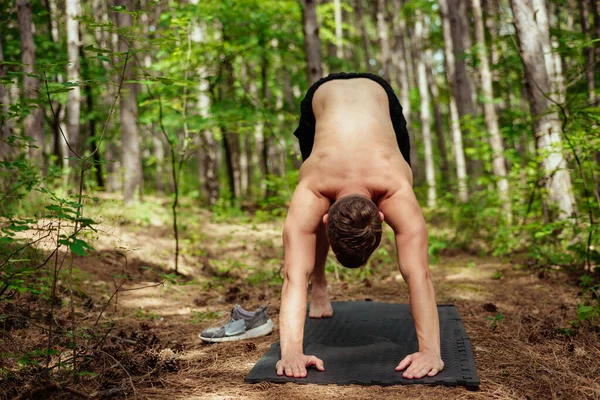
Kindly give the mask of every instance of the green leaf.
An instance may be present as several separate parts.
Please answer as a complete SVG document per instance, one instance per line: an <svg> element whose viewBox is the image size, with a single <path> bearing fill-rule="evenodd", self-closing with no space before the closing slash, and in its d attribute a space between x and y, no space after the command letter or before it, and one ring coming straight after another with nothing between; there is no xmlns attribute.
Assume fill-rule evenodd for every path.
<svg viewBox="0 0 600 400"><path fill-rule="evenodd" d="M157 79L161 82L166 85L171 85L175 83L176 82L172 80L167 78L158 77Z"/></svg>
<svg viewBox="0 0 600 400"><path fill-rule="evenodd" d="M589 319L594 316L597 312L595 308L591 306L587 306L579 305L578 308L577 313L577 317L579 321L583 321Z"/></svg>
<svg viewBox="0 0 600 400"><path fill-rule="evenodd" d="M8 236L2 236L4 237L0 237L0 244L6 244L14 242L14 239Z"/></svg>
<svg viewBox="0 0 600 400"><path fill-rule="evenodd" d="M49 90L48 94L49 93L51 94L64 93L69 92L75 89L71 88L60 88L58 89Z"/></svg>
<svg viewBox="0 0 600 400"><path fill-rule="evenodd" d="M113 6L112 5L111 10L116 11L124 11L126 10L126 6L124 5L120 5L118 6Z"/></svg>
<svg viewBox="0 0 600 400"><path fill-rule="evenodd" d="M97 52L98 53L112 53L112 51L104 49L94 47L93 45L89 45L89 46L84 47L84 50Z"/></svg>

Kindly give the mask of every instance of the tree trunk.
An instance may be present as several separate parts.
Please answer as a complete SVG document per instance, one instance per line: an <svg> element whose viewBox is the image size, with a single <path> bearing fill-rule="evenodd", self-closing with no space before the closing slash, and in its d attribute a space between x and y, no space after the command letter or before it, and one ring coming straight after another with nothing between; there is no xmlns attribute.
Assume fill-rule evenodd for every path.
<svg viewBox="0 0 600 400"><path fill-rule="evenodd" d="M206 194L206 204L210 206L216 204L219 198L218 165L219 165L217 156L218 144L210 128L204 128L199 135L200 143L199 152L202 152L202 158L204 165L202 169L204 173L204 190ZM208 94L210 91L210 86L206 78L208 72L202 67L198 70L199 80L199 101L198 105L201 117L206 121L210 118L210 97Z"/></svg>
<svg viewBox="0 0 600 400"><path fill-rule="evenodd" d="M317 0L301 0L302 8L304 35L305 49L307 64L307 73L308 85L310 86L322 77L321 54L321 43L319 35L319 29L316 10Z"/></svg>
<svg viewBox="0 0 600 400"><path fill-rule="evenodd" d="M506 163L504 155L504 147L498 124L498 119L494 103L494 96L492 84L492 79L486 47L484 26L480 0L471 0L472 7L474 18L475 31L477 44L479 65L479 73L481 81L482 92L484 99L485 124L489 135L489 139L492 152L492 159L493 171L496 178L499 198L502 204L506 220L509 224L512 220L512 212L510 194L508 182L506 178L507 172L505 167Z"/></svg>
<svg viewBox="0 0 600 400"><path fill-rule="evenodd" d="M261 150L262 168L264 172L265 180L272 174L272 168L269 168L270 164L272 165L272 160L270 160L271 148L273 140L272 133L273 135L272 128L267 132L264 131L264 127L269 125L265 117L262 121L261 131L262 137L262 143ZM262 53L261 67L262 105L263 109L268 109L271 99L271 93L269 89L268 83L269 61L267 57L267 52ZM268 199L275 194L269 185L265 185L265 192L264 190L265 199ZM262 116L266 116L264 112Z"/></svg>
<svg viewBox="0 0 600 400"><path fill-rule="evenodd" d="M559 38L562 34L559 16L559 7L555 4L551 2L549 10L549 16L551 19L551 26L557 34L551 36L552 55L555 73L554 85L554 89L556 93L556 100L561 104L565 104L566 100L566 89L565 76L563 72L563 65L565 62L564 57L558 52L559 44Z"/></svg>
<svg viewBox="0 0 600 400"><path fill-rule="evenodd" d="M10 100L9 95L9 88L0 82L0 97L1 111L0 120L0 160L6 161L12 158L15 152L13 147L9 146L7 142L9 138L13 134L11 121L8 118ZM3 43L2 42L3 37L0 25L0 78L5 78L7 73L4 61Z"/></svg>
<svg viewBox="0 0 600 400"><path fill-rule="evenodd" d="M123 173L123 193L125 206L136 200L136 195L141 194L142 182L140 140L137 123L138 117L137 95L138 87L138 83L123 83L120 99L121 146L121 158ZM123 57L128 58L125 73L125 82L130 81L135 79L133 71L134 58L129 51L129 44L126 38L119 34L119 51L126 55ZM132 16L125 13L118 13L117 18L118 27L128 30L132 27ZM126 10L132 10L132 0L125 0Z"/></svg>
<svg viewBox="0 0 600 400"><path fill-rule="evenodd" d="M257 116L254 125L253 138L254 148L250 156L250 163L254 166L258 167L259 178L258 197L263 198L266 186L265 185L266 172L264 160L262 159L264 143L264 125L262 109L263 105L262 96L259 95L257 85L258 79L254 65L250 64L249 67L249 93L256 107L255 111ZM266 62L261 65L261 70L266 67ZM266 89L266 82L263 81L264 89Z"/></svg>
<svg viewBox="0 0 600 400"><path fill-rule="evenodd" d="M239 153L239 157L240 189L240 197L249 197L250 185L250 178L251 174L248 173L249 171L250 164L248 156L248 147L251 145L248 140L248 134L238 139L239 147L240 145Z"/></svg>
<svg viewBox="0 0 600 400"><path fill-rule="evenodd" d="M401 9L403 4L403 0L393 0L393 20L394 50L392 56L392 63L394 67L396 79L396 84L399 89L399 95L401 104L403 108L403 113L407 122L411 147L410 154L411 167L414 175L418 175L418 160L414 134L414 129L410 129L410 123L412 119L411 112L411 107L409 94L410 90L408 74L408 59L405 44L405 39L407 30L405 20L401 14Z"/></svg>
<svg viewBox="0 0 600 400"><path fill-rule="evenodd" d="M590 45L583 48L583 52L585 61L585 73L587 80L588 98L593 105L596 102L595 85L594 51L592 46ZM586 42L591 39L591 29L589 20L590 12L590 0L579 0L580 11L582 31Z"/></svg>
<svg viewBox="0 0 600 400"><path fill-rule="evenodd" d="M427 80L432 100L433 99L434 117L436 132L436 142L440 158L440 170L443 182L447 183L450 182L449 165L446 147L446 142L444 134L442 112L440 108L439 95L438 87L432 72L432 60L433 58L431 49L427 49L425 53L425 61Z"/></svg>
<svg viewBox="0 0 600 400"><path fill-rule="evenodd" d="M34 76L35 60L35 46L33 36L33 32L31 6L29 0L16 0L18 16L21 52L21 62L23 65L23 97L26 101L36 99L40 97L40 81ZM44 170L44 153L45 139L43 123L43 111L42 107L38 105L32 109L30 113L25 117L24 126L24 134L36 141L29 146L29 156L32 161Z"/></svg>
<svg viewBox="0 0 600 400"><path fill-rule="evenodd" d="M421 12L417 10L416 14L415 31L415 40L418 45L417 52L419 56L417 60L417 70L419 86L420 104L421 131L424 145L425 155L425 168L426 180L428 188L428 199L427 201L428 207L435 207L437 201L435 175L435 170L433 158L433 152L431 132L430 100L427 79L426 65L424 60L425 52L423 44L427 39L427 34L425 29Z"/></svg>
<svg viewBox="0 0 600 400"><path fill-rule="evenodd" d="M68 135L68 130L65 117L66 113L66 109L57 101L53 101L53 105L56 117L52 116L52 125L54 145L53 146L53 152L57 159L57 165L63 168L63 186L67 187L68 181L68 176L66 173L70 163L69 157L73 158L74 156L69 150L66 139ZM52 41L57 46L61 46L58 27L60 18L62 14L58 8L55 0L48 0L49 24ZM57 80L60 84L64 82L63 74L59 72L57 75Z"/></svg>
<svg viewBox="0 0 600 400"><path fill-rule="evenodd" d="M355 0L354 4L355 14L355 23L358 33L360 37L364 55L364 64L363 64L366 68L367 72L371 72L371 65L370 60L371 58L369 44L369 40L365 26L364 16L362 4L362 0Z"/></svg>
<svg viewBox="0 0 600 400"><path fill-rule="evenodd" d="M80 62L79 57L80 49L79 26L80 7L79 0L66 0L67 54L68 52L67 76L67 80L75 85L71 87L68 93L67 110L67 135L70 147L80 156L83 156L80 134L80 123L81 89L78 85L80 72ZM81 166L79 161L70 162L75 168L72 175L77 188L79 185L80 173L78 170ZM70 157L77 157L74 154Z"/></svg>
<svg viewBox="0 0 600 400"><path fill-rule="evenodd" d="M544 54L542 42L549 41L548 30L539 24L540 9L534 6L536 0L511 0L515 26L519 40L521 57L525 67L528 94L533 123L533 127L538 149L544 156L542 166L546 175L545 180L549 203L559 209L559 218L564 219L572 215L575 210L575 202L572 190L571 178L562 151L561 126L557 114L552 108L552 104L546 97L551 90L551 80Z"/></svg>
<svg viewBox="0 0 600 400"><path fill-rule="evenodd" d="M594 29L594 36L596 39L600 38L600 0L591 0L591 8L593 13ZM594 44L594 51L596 60L600 61L600 41L596 41ZM596 107L600 106L600 93L597 93L594 103ZM600 163L600 152L597 152L596 158L599 165Z"/></svg>
<svg viewBox="0 0 600 400"><path fill-rule="evenodd" d="M467 0L455 0L448 9L450 21L450 27L453 44L455 67L454 83L452 87L455 96L461 123L477 116L475 87L471 77L468 72L465 59L469 53L472 46L472 42L470 34L470 21L467 8ZM483 164L481 160L475 159L470 159L467 165L470 177L475 183L481 174L483 169ZM477 138L466 137L467 147L476 147Z"/></svg>
<svg viewBox="0 0 600 400"><path fill-rule="evenodd" d="M475 101L476 96L474 86L472 80L467 71L465 57L470 50L471 44L466 0L455 0L450 7L447 7L454 54L454 59L455 69L453 90L454 90L460 117L470 116L472 117L476 116ZM447 4L447 0L441 1ZM440 11L442 7L440 3Z"/></svg>
<svg viewBox="0 0 600 400"><path fill-rule="evenodd" d="M499 66L491 71L493 88L495 93L505 93L505 97L495 105L496 111L499 115L503 109L511 108L510 97L510 91L497 87L502 72L505 76L509 76L509 66L507 62L501 63L501 54L503 54L497 43L497 39L499 35L500 27L500 22L497 16L500 15L498 0L484 0L483 5L484 9L483 14L485 18L485 26L490 36L490 52L488 58L488 64L491 66Z"/></svg>
<svg viewBox="0 0 600 400"><path fill-rule="evenodd" d="M439 0L439 9L442 22L444 45L445 70L450 92L449 104L450 112L450 124L453 141L453 152L456 165L456 169L459 197L461 201L466 202L468 198L466 162L465 158L460 121L455 90L454 89L455 83L456 67L454 47L452 37L447 0Z"/></svg>
<svg viewBox="0 0 600 400"><path fill-rule="evenodd" d="M95 106L93 89L91 85L87 84L84 87L84 92L86 99L86 111L89 118L89 122L88 129L91 140L89 152L93 152L93 164L97 186L101 189L105 189L105 184L103 170L103 163L101 158L100 145L96 137L96 128L98 123L98 119L97 115L94 111ZM80 53L82 76L84 82L90 81L90 68L89 59L85 58L85 54L80 45L79 49Z"/></svg>
<svg viewBox="0 0 600 400"><path fill-rule="evenodd" d="M334 2L335 25L336 45L336 57L339 59L344 59L343 36L343 28L341 2L341 0L333 0Z"/></svg>
<svg viewBox="0 0 600 400"><path fill-rule="evenodd" d="M165 190L164 185L164 158L165 153L164 148L163 137L164 135L156 131L156 123L152 123L152 149L156 167L155 172L155 187L158 194L164 194Z"/></svg>
<svg viewBox="0 0 600 400"><path fill-rule="evenodd" d="M377 27L380 50L380 56L381 70L380 75L389 82L391 81L390 74L390 46L388 36L388 26L386 20L386 0L377 0Z"/></svg>
<svg viewBox="0 0 600 400"><path fill-rule="evenodd" d="M241 179L240 156L240 139L231 122L227 121L222 125L223 145L225 152L226 165L231 197L234 202L241 197ZM221 89L221 96L220 100L222 104L233 106L235 103L234 80L234 73L231 54L225 54L224 59L221 65L220 75ZM227 31L223 28L223 39L226 43L228 39Z"/></svg>

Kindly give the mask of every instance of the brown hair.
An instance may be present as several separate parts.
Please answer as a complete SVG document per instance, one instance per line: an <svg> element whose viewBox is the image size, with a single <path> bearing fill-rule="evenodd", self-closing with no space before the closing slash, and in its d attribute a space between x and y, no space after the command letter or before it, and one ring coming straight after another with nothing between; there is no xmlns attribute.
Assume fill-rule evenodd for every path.
<svg viewBox="0 0 600 400"><path fill-rule="evenodd" d="M338 260L343 266L350 268L358 268L365 264L372 253L380 243L382 231L382 225L377 206L367 196L357 195L349 195L339 199L330 207L327 226L327 234L330 245Z"/></svg>

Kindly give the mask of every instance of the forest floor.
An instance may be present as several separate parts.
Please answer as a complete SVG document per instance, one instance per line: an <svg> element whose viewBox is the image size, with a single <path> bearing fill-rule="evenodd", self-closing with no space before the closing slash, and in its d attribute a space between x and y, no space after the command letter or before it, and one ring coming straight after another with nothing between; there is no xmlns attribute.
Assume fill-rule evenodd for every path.
<svg viewBox="0 0 600 400"><path fill-rule="evenodd" d="M394 387L279 384L245 384L243 379L270 345L278 339L278 329L266 337L245 341L206 345L198 337L198 332L227 318L233 305L238 304L250 310L266 304L277 327L281 279L278 273L282 264L281 221L258 223L246 218L223 218L198 209L184 209L184 240L180 267L184 277L178 284L155 285L172 264L173 242L166 207L145 209L141 218L124 218L116 205L111 209L101 209L100 232L94 240L95 252L75 260L80 287L94 302L86 310L77 311L82 323L92 323L126 274L131 278L121 288L150 287L119 292L104 312L100 326L105 327L110 320L114 323L101 350L106 355L89 364L89 369L100 374L82 377L80 384L70 386L84 393L125 398L160 399L279 399L312 398L377 399L381 398L430 399L600 399L600 336L589 329L575 329L570 336L564 332L576 318L578 288L566 274L556 270L535 271L510 261L465 254L442 255L433 260L431 271L438 302L455 304L472 342L481 386L479 391L469 391L462 387L410 385ZM328 274L332 301L361 300L408 303L407 288L391 261L374 269L367 279L341 271ZM30 327L11 331L12 339L25 343L43 342L44 338L40 330ZM36 383L15 379L3 382L6 399ZM6 352L11 342L2 339L0 352ZM69 307L63 306L57 318L67 317ZM491 319L499 315L505 317L494 324ZM76 394L67 394L62 398L77 398ZM392 246L388 239L383 246Z"/></svg>

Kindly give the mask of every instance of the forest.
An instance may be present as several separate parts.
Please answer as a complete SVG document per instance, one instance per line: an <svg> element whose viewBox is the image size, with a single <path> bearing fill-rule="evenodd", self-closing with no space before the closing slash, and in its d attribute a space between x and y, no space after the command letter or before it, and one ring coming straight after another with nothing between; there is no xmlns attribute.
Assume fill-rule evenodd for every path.
<svg viewBox="0 0 600 400"><path fill-rule="evenodd" d="M600 0L0 0L0 399L133 398L297 398L312 397L373 399L391 395L406 398L515 399L600 398L600 149ZM389 81L401 103L410 136L414 189L428 225L430 267L438 304L455 304L471 337L482 389L473 393L458 387L413 385L385 387L245 384L242 379L278 336L206 346L197 333L227 317L234 303L251 310L264 304L277 322L284 268L281 231L302 161L295 131L300 115L300 103L309 87L320 78L336 72L371 72ZM408 303L407 286L399 273L393 231L385 226L381 244L364 268L344 269L330 252L326 267L332 299Z"/></svg>

